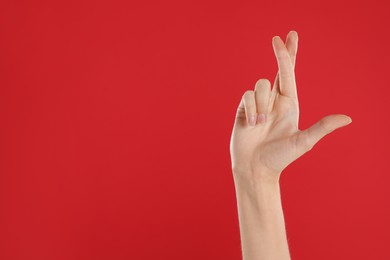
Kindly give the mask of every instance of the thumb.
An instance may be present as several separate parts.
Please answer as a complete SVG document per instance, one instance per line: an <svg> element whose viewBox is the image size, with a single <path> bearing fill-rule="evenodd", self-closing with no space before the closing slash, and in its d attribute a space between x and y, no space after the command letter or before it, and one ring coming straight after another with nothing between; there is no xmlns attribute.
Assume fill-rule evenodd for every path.
<svg viewBox="0 0 390 260"><path fill-rule="evenodd" d="M320 140L326 135L332 132L338 128L345 126L351 123L352 119L348 116L340 114L329 115L324 117L308 128L306 130L300 131L297 137L296 144L300 147L305 148L303 149L309 150Z"/></svg>

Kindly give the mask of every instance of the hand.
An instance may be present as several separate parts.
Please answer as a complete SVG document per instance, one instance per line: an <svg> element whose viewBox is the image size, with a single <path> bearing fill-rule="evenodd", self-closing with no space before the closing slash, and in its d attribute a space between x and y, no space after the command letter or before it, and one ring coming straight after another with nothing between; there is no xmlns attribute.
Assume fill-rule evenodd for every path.
<svg viewBox="0 0 390 260"><path fill-rule="evenodd" d="M259 79L255 85L255 90L247 90L243 95L238 108L230 142L230 150L234 177L238 177L245 180L265 177L277 180L285 167L308 151L322 138L336 129L344 126L352 122L350 117L340 114L335 114L326 116L304 131L298 128L299 114L299 107L294 69L298 45L298 34L294 31L290 31L287 36L285 45L281 38L277 36L273 37L272 42L275 55L278 65L278 72L272 90L270 81L266 79Z"/></svg>

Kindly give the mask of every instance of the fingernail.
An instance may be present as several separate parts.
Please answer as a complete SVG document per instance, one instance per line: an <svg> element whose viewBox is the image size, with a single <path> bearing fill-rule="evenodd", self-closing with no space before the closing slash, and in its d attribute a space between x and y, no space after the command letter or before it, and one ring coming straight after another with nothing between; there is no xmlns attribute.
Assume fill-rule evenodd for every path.
<svg viewBox="0 0 390 260"><path fill-rule="evenodd" d="M262 124L266 122L266 118L265 114L262 113L258 115L257 120L258 123Z"/></svg>
<svg viewBox="0 0 390 260"><path fill-rule="evenodd" d="M249 119L249 125L251 126L255 126L256 122L256 115L252 115L254 116L250 116Z"/></svg>

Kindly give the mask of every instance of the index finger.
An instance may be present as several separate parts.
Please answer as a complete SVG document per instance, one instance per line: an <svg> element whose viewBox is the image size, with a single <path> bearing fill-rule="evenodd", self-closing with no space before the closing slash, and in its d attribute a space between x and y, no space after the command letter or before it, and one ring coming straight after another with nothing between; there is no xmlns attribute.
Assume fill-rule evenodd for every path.
<svg viewBox="0 0 390 260"><path fill-rule="evenodd" d="M279 71L279 77L280 91L282 95L295 98L297 97L297 93L296 86L294 69L289 52L286 47L282 40L279 36L272 37L274 52L277 60Z"/></svg>

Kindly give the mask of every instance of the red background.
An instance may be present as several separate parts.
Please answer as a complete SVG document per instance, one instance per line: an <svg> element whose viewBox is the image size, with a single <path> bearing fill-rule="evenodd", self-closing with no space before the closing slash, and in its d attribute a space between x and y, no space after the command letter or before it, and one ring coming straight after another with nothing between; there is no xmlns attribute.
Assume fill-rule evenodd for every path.
<svg viewBox="0 0 390 260"><path fill-rule="evenodd" d="M284 40L289 30L297 30L299 37L296 77L301 110L300 129L306 128L327 114L342 113L352 117L352 124L327 136L310 151L287 168L281 177L282 197L292 259L390 259L389 144L389 1L270 1L2 1L0 8L0 259L240 259L241 253L234 187L230 166L229 143L236 108L244 91L253 88L259 78L274 80L278 68L270 40L277 34Z"/></svg>

